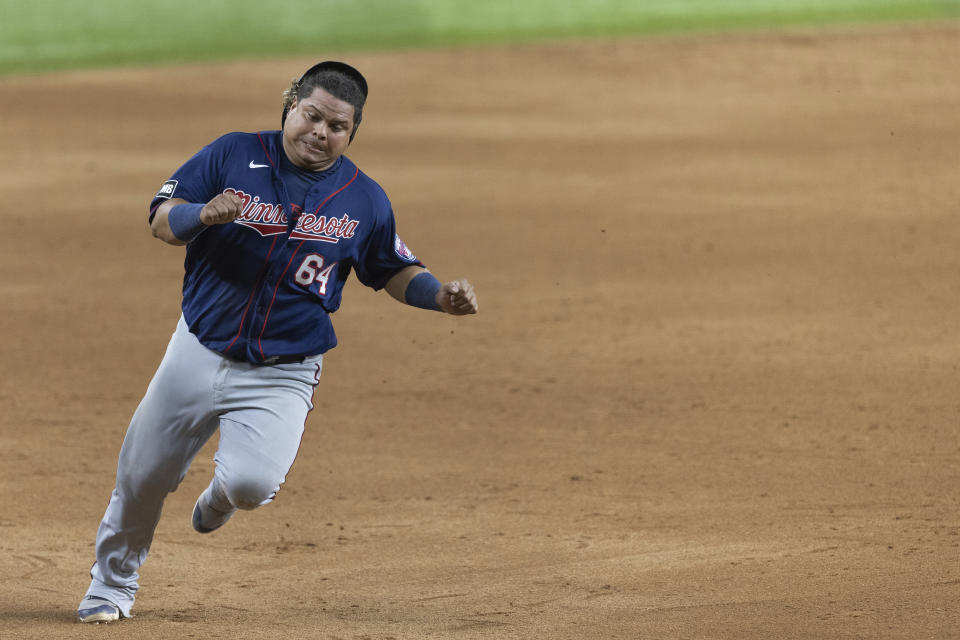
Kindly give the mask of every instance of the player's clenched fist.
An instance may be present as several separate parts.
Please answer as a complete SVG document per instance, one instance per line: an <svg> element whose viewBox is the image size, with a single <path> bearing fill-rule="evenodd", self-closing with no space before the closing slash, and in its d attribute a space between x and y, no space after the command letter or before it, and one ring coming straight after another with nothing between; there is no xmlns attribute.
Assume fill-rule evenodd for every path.
<svg viewBox="0 0 960 640"><path fill-rule="evenodd" d="M465 279L444 283L437 293L436 300L444 312L454 315L461 315L474 314L478 312L478 302L473 286Z"/></svg>
<svg viewBox="0 0 960 640"><path fill-rule="evenodd" d="M223 193L216 196L205 205L201 211L200 215L200 219L202 223L208 226L212 225L229 223L238 217L242 210L243 204L241 200L236 194L230 193Z"/></svg>

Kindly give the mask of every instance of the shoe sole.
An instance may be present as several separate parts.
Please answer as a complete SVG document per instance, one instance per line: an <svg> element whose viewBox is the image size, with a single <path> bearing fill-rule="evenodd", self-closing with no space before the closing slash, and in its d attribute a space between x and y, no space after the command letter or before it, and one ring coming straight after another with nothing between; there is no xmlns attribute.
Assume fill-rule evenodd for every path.
<svg viewBox="0 0 960 640"><path fill-rule="evenodd" d="M219 527L209 528L202 526L202 522L200 506L198 501L195 505L192 517L192 525L195 531L202 534L207 534L217 529Z"/></svg>
<svg viewBox="0 0 960 640"><path fill-rule="evenodd" d="M106 606L102 606L88 613L82 612L79 614L81 623L91 623L96 624L112 622L119 619L119 612L115 609Z"/></svg>

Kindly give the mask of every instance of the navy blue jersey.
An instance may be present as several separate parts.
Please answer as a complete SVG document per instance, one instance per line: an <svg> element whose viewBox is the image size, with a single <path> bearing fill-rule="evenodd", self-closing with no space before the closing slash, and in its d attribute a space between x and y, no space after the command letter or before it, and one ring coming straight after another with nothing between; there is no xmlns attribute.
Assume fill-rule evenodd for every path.
<svg viewBox="0 0 960 640"><path fill-rule="evenodd" d="M190 329L206 347L232 358L257 363L270 362L277 357L321 354L337 345L329 315L339 307L344 284L352 269L363 284L379 290L398 271L409 265L422 265L397 236L392 206L381 187L344 156L307 190L303 203L292 202L278 171L283 153L280 131L228 134L209 144L178 169L153 198L150 215L164 199L178 198L195 203L205 203L221 193L234 193L243 201L243 211L232 223L210 226L186 246L182 310Z"/></svg>

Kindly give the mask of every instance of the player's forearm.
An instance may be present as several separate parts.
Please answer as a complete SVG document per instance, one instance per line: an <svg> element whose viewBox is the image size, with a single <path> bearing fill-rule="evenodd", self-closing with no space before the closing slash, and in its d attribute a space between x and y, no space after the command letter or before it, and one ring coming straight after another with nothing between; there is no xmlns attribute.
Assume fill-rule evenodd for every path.
<svg viewBox="0 0 960 640"><path fill-rule="evenodd" d="M416 265L411 265L398 272L385 284L384 289L395 299L400 302L407 304L406 295L407 288L412 280L418 275L428 271L424 268Z"/></svg>
<svg viewBox="0 0 960 640"><path fill-rule="evenodd" d="M242 200L234 193L221 193L205 204L192 203L176 198L167 201L158 206L151 221L151 228L154 236L171 245L183 245L189 243L210 226L230 223L239 215L243 207Z"/></svg>
<svg viewBox="0 0 960 640"><path fill-rule="evenodd" d="M176 237L170 227L169 220L169 214L171 209L178 204L186 204L185 200L174 198L166 201L159 205L154 214L151 224L152 235L168 244L179 246L186 244L184 241Z"/></svg>
<svg viewBox="0 0 960 640"><path fill-rule="evenodd" d="M472 285L465 279L452 281L442 284L426 269L418 266L409 266L394 275L384 287L396 300L412 306L439 311L453 315L464 315L478 313L477 297Z"/></svg>

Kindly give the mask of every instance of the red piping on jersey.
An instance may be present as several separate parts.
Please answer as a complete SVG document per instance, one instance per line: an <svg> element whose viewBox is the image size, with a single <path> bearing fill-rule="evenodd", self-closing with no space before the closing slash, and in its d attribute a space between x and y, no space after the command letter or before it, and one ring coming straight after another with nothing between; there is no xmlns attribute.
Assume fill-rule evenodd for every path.
<svg viewBox="0 0 960 640"><path fill-rule="evenodd" d="M278 291L279 286L299 250L305 242L303 239L297 246L283 272L277 279L277 283L274 290L270 305L265 315L264 322L260 333L258 337L258 347L262 357L265 361L266 357L262 348L262 337Z"/></svg>
<svg viewBox="0 0 960 640"><path fill-rule="evenodd" d="M250 297L242 315L240 324L237 335L235 337L224 351L224 353L228 352L232 347L241 334L245 319L255 295L266 272L266 268L270 257L275 246L278 236L274 236L273 241L266 257L260 271L260 274L256 283L252 290Z"/></svg>
<svg viewBox="0 0 960 640"><path fill-rule="evenodd" d="M306 240L302 240L297 246L283 272L278 278L273 294L270 305L265 315L261 331L258 337L258 346L262 358L267 359L262 348L262 337L264 333L271 310L276 298L279 286L283 279L297 253ZM314 215L318 214L321 209L329 200L352 184L360 172L357 166L355 172L351 179L339 189L327 196L320 204L315 211Z"/></svg>
<svg viewBox="0 0 960 640"><path fill-rule="evenodd" d="M276 166L268 151L266 146L259 132L256 134L259 140L267 158L271 165L276 169ZM282 140L281 143L282 145Z"/></svg>
<svg viewBox="0 0 960 640"><path fill-rule="evenodd" d="M321 208L333 197L348 187L355 180L359 173L359 167L355 167L355 172L351 179L339 189L326 197L320 204L315 211L314 215L318 214Z"/></svg>

